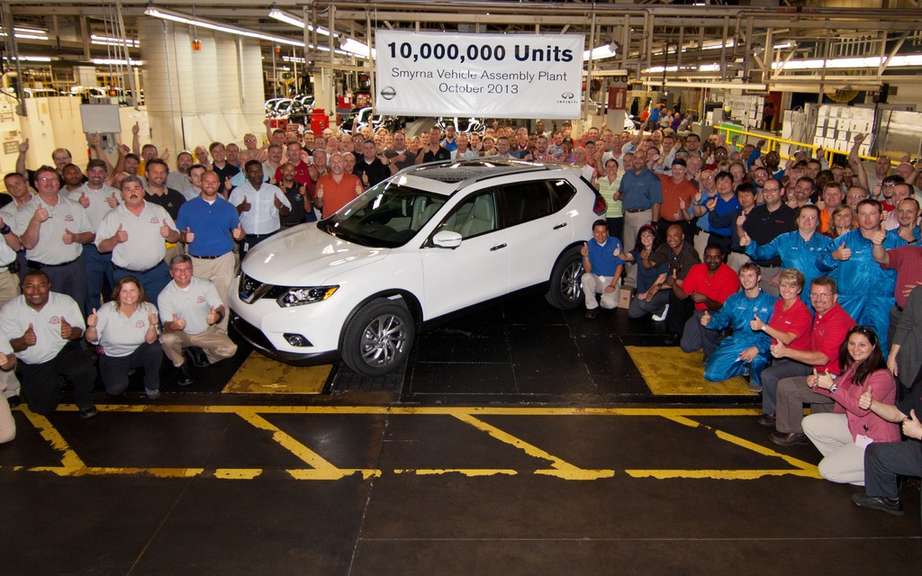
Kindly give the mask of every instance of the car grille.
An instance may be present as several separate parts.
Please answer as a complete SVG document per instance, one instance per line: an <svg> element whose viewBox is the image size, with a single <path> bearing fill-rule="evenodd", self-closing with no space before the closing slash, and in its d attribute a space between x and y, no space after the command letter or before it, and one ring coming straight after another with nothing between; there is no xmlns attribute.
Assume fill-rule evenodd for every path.
<svg viewBox="0 0 922 576"><path fill-rule="evenodd" d="M245 274L241 274L238 286L238 293L240 300L247 304L252 303L261 298L269 298L276 299L286 292L287 287L261 283Z"/></svg>

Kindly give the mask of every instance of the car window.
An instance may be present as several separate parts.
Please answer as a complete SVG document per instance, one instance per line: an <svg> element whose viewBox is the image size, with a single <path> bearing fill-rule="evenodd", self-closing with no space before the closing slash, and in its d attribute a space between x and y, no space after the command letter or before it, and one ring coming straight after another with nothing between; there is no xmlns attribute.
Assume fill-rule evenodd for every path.
<svg viewBox="0 0 922 576"><path fill-rule="evenodd" d="M553 212L550 193L546 181L529 181L503 185L502 190L502 209L504 226L509 227L547 216Z"/></svg>
<svg viewBox="0 0 922 576"><path fill-rule="evenodd" d="M473 195L457 205L440 225L437 231L446 230L457 232L465 239L494 231L498 228L498 222L494 192L481 192Z"/></svg>
<svg viewBox="0 0 922 576"><path fill-rule="evenodd" d="M576 194L575 188L566 180L562 179L554 181L546 181L551 197L551 204L552 212L556 212L564 208Z"/></svg>

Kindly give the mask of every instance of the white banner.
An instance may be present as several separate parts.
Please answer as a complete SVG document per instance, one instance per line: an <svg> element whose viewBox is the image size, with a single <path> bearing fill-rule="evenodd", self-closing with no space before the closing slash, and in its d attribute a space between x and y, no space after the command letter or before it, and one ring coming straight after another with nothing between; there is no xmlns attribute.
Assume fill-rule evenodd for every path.
<svg viewBox="0 0 922 576"><path fill-rule="evenodd" d="M471 116L495 118L525 118L574 119L580 116L584 35L461 34L438 32L419 33L393 30L377 30L375 36L376 62L376 90L375 107L380 114L420 116Z"/></svg>

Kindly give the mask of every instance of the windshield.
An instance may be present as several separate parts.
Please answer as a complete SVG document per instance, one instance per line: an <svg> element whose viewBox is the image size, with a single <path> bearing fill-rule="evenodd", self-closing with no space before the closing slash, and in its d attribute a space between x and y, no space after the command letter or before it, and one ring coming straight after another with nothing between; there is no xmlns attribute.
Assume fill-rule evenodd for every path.
<svg viewBox="0 0 922 576"><path fill-rule="evenodd" d="M318 228L330 234L360 245L372 247L393 248L406 244L435 214L447 200L446 196L423 191L399 184L393 181L384 181L366 191L346 207L318 224Z"/></svg>

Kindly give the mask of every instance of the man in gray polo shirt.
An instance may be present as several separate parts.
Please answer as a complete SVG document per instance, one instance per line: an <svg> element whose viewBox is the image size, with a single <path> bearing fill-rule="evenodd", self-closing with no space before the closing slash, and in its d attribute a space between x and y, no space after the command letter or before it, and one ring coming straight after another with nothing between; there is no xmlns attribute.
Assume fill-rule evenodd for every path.
<svg viewBox="0 0 922 576"><path fill-rule="evenodd" d="M121 182L122 204L112 210L103 218L96 235L96 245L101 253L111 252L115 282L129 274L137 278L151 301L155 301L161 290L170 281L168 268L164 261L165 251L164 240L177 243L179 236L176 225L165 208L145 200L145 192L142 183L138 177L128 176Z"/></svg>
<svg viewBox="0 0 922 576"><path fill-rule="evenodd" d="M173 279L161 292L157 300L163 331L161 342L164 354L180 372L178 384L183 387L192 383L192 377L182 350L193 346L202 349L209 363L232 357L238 348L219 327L226 310L214 284L210 281L193 276L192 259L186 255L177 255L170 262L170 274Z"/></svg>
<svg viewBox="0 0 922 576"><path fill-rule="evenodd" d="M35 179L38 195L25 207L17 213L17 229L23 230L20 239L25 249L28 268L44 271L57 291L66 294L81 304L86 300L86 285L84 265L82 257L82 245L94 241L94 233L84 207L59 194L60 180L54 169L44 165L36 173Z"/></svg>
<svg viewBox="0 0 922 576"><path fill-rule="evenodd" d="M9 342L19 361L24 395L30 409L43 415L53 412L58 405L60 393L67 380L73 387L75 400L82 418L94 417L96 412L91 395L96 374L92 361L84 352L79 343L85 328L84 320L78 304L68 295L50 291L51 285L47 274L42 270L30 270L25 276L22 287L23 294L5 305L0 311L0 330L11 337Z"/></svg>
<svg viewBox="0 0 922 576"><path fill-rule="evenodd" d="M87 181L74 191L68 194L68 198L84 207L92 230L97 231L103 218L113 207L118 205L119 190L106 184L108 169L105 161L94 159L87 164ZM83 246L83 257L86 275L87 297L84 302L79 302L83 307L84 315L89 314L92 309L100 306L105 286L109 291L114 285L110 254L101 254L94 243L88 243Z"/></svg>

